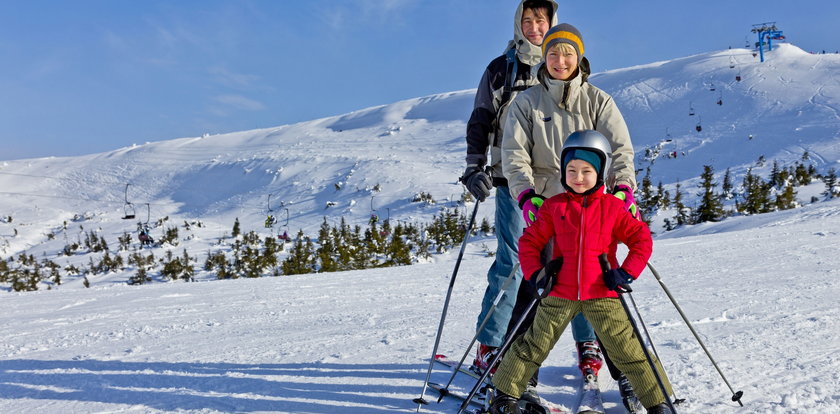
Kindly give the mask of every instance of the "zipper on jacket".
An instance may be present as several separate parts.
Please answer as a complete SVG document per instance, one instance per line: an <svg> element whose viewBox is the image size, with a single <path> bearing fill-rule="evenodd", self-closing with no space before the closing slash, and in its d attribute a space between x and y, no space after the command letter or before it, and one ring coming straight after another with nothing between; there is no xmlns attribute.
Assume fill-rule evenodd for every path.
<svg viewBox="0 0 840 414"><path fill-rule="evenodd" d="M568 109L568 104L567 100L569 96L570 82L565 82L564 85L563 92L563 96L561 100L562 103L565 108Z"/></svg>
<svg viewBox="0 0 840 414"><path fill-rule="evenodd" d="M578 284L577 299L579 302L581 299L581 281L582 267L583 257L584 235L585 216L585 212L587 197L585 194L582 201L582 208L580 222L580 232L578 249L579 249L578 259L577 280Z"/></svg>

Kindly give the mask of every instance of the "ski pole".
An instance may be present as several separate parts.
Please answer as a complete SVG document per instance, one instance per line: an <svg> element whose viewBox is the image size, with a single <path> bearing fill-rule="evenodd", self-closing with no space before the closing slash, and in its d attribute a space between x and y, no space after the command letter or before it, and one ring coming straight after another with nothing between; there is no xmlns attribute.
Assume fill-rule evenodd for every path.
<svg viewBox="0 0 840 414"><path fill-rule="evenodd" d="M678 414L676 410L654 361L644 342L642 335L632 315L631 311L624 298L624 294L629 294L633 291L628 285L623 285L621 289L617 290L620 302L627 316L634 333L638 340L644 354L668 406L674 414ZM599 261L603 272L607 274L611 269L606 253L602 253L599 257Z"/></svg>
<svg viewBox="0 0 840 414"><path fill-rule="evenodd" d="M519 268L520 264L516 263L509 275L506 279L483 320L455 369L446 385L440 390L440 397L437 399L439 404L445 396L448 395L448 389L465 360L476 341L478 336L482 331L492 315L495 311L498 304L506 292L513 279L513 277Z"/></svg>
<svg viewBox="0 0 840 414"><path fill-rule="evenodd" d="M744 405L741 400L743 392L739 390L736 393L728 381L696 331L679 305L665 284L657 271L649 261L647 266L651 271L670 300L677 310L699 344L731 392L733 393L731 399L743 407Z"/></svg>
<svg viewBox="0 0 840 414"><path fill-rule="evenodd" d="M477 200L465 233L452 275L451 275L447 293L445 299L444 304L437 331L427 373L425 378L420 397L412 400L418 404L417 413L423 405L429 404L424 397L426 392L433 367L435 356L437 352L452 292L454 284L471 231L475 221L480 201Z"/></svg>
<svg viewBox="0 0 840 414"><path fill-rule="evenodd" d="M655 356L660 361L660 365L662 369L662 372L666 379L670 380L668 375L664 368L664 365L661 364L662 359L659 356L655 345L650 334L642 317L638 307L632 295L628 294L628 295L635 311L637 320L641 325L647 339L648 343L652 349ZM676 398L675 394L674 404L679 404L683 403L686 399Z"/></svg>
<svg viewBox="0 0 840 414"><path fill-rule="evenodd" d="M534 297L525 310L516 322L514 328L508 330L509 334L502 346L490 362L487 368L473 387L456 414L461 414L466 408L480 387L488 377L493 368L512 344L517 335L515 334L527 318L532 309L539 301L550 293L556 279L556 275L546 275L545 266L536 277L535 283L537 283L544 277L550 278L543 289L537 291L537 296Z"/></svg>
<svg viewBox="0 0 840 414"><path fill-rule="evenodd" d="M512 343L516 335L510 335L488 365L488 367L481 376L471 390L467 397L459 408L457 414L461 414L466 408L481 386L487 378L492 370ZM511 333L516 332L520 327L534 306L539 302L539 298L534 298L529 304L527 308L521 317L517 321L514 328Z"/></svg>

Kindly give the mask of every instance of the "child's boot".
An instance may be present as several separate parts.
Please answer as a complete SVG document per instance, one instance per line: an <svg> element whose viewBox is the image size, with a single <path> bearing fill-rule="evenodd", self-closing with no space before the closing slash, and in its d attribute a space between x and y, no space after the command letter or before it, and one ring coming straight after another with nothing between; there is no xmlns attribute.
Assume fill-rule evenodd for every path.
<svg viewBox="0 0 840 414"><path fill-rule="evenodd" d="M655 406L647 408L647 413L650 414L673 414L673 413L667 404L663 403L662 403Z"/></svg>
<svg viewBox="0 0 840 414"><path fill-rule="evenodd" d="M496 390L496 394L490 407L489 414L522 414L518 404L518 399L516 398Z"/></svg>
<svg viewBox="0 0 840 414"><path fill-rule="evenodd" d="M628 378L622 373L618 381L617 380L620 394L624 405L629 413L644 413L644 408L636 395Z"/></svg>

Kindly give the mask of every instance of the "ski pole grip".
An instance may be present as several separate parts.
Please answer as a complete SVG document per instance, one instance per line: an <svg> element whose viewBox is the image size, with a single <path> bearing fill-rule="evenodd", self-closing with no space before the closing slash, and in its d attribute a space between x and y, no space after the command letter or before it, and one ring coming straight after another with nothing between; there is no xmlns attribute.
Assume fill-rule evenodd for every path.
<svg viewBox="0 0 840 414"><path fill-rule="evenodd" d="M606 275L611 269L607 254L603 253L598 256L599 261L603 274ZM618 289L616 291L620 294L632 292L632 290L628 284L621 284L623 285L618 285Z"/></svg>
<svg viewBox="0 0 840 414"><path fill-rule="evenodd" d="M609 262L608 257L606 253L602 253L602 254L598 256L599 262L603 273L608 273L611 269Z"/></svg>

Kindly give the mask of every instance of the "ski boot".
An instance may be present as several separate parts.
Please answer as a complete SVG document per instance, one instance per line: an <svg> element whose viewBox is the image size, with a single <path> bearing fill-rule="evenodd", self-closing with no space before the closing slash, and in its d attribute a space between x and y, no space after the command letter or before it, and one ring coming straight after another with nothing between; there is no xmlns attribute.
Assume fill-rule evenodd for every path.
<svg viewBox="0 0 840 414"><path fill-rule="evenodd" d="M645 412L644 408L636 395L628 378L622 373L618 381L618 386L622 401L629 414L641 414Z"/></svg>
<svg viewBox="0 0 840 414"><path fill-rule="evenodd" d="M489 414L522 414L519 404L519 402L516 398L496 390L496 394L490 407Z"/></svg>
<svg viewBox="0 0 840 414"><path fill-rule="evenodd" d="M662 403L652 407L647 408L647 413L649 414L674 414L666 403Z"/></svg>
<svg viewBox="0 0 840 414"><path fill-rule="evenodd" d="M536 390L537 383L537 374L535 373L528 382L524 391L519 400L538 405L542 404L540 398Z"/></svg>
<svg viewBox="0 0 840 414"><path fill-rule="evenodd" d="M471 370L481 375L489 368L489 364L494 358L498 351L498 347L491 347L479 343L477 354L472 365ZM490 372L491 375L495 373L496 367L493 367Z"/></svg>
<svg viewBox="0 0 840 414"><path fill-rule="evenodd" d="M596 378L599 370L602 366L603 362L603 358L597 341L588 341L584 342L576 342L579 360L579 368L583 374L590 370Z"/></svg>

